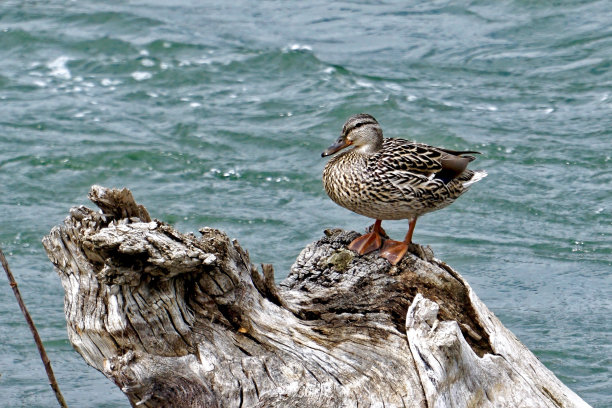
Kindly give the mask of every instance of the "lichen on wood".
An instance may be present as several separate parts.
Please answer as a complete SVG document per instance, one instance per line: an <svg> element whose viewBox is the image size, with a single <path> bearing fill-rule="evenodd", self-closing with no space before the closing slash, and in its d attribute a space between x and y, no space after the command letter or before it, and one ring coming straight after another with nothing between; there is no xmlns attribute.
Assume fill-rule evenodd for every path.
<svg viewBox="0 0 612 408"><path fill-rule="evenodd" d="M85 360L119 386L133 405L149 407L170 406L193 407L341 407L374 406L399 407L584 407L589 406L563 384L486 308L463 278L425 248L417 247L395 267L375 254L357 256L345 248L357 233L331 229L301 252L286 279L276 286L272 265L262 265L261 272L250 261L248 253L223 232L213 228L201 228L199 236L181 233L162 221L152 220L145 208L134 201L130 191L93 186L89 198L103 210L99 213L83 206L72 209L63 226L55 227L43 242L65 288L65 311L70 342Z"/></svg>

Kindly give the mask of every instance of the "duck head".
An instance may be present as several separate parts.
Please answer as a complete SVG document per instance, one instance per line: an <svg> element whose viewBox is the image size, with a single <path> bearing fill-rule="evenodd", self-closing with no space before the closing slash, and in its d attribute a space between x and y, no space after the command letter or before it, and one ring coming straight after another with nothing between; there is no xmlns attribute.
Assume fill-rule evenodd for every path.
<svg viewBox="0 0 612 408"><path fill-rule="evenodd" d="M328 147L320 156L325 157L331 155L351 145L357 150L363 153L372 153L377 151L382 147L383 139L383 135L381 127L374 117L368 114L363 113L351 116L344 125L340 136L335 143Z"/></svg>

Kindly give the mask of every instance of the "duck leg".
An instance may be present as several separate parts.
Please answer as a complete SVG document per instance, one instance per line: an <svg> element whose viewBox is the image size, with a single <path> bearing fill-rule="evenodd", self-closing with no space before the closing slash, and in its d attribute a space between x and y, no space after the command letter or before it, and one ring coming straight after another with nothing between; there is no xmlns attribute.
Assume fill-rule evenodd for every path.
<svg viewBox="0 0 612 408"><path fill-rule="evenodd" d="M378 249L382 246L382 241L381 234L384 234L381 225L382 220L376 220L371 232L363 235L359 237L354 240L349 244L348 248L356 252L360 255L363 255L374 251Z"/></svg>
<svg viewBox="0 0 612 408"><path fill-rule="evenodd" d="M412 242L412 236L416 225L417 217L414 217L409 224L409 229L405 237L404 241L385 240L385 243L380 252L380 256L388 260L392 265L396 265L403 257L407 251L409 246Z"/></svg>

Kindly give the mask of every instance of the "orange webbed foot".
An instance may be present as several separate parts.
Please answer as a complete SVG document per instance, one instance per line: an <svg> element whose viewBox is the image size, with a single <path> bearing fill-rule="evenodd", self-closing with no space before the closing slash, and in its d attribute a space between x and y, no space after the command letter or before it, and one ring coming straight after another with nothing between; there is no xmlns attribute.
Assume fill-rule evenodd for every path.
<svg viewBox="0 0 612 408"><path fill-rule="evenodd" d="M408 249L408 244L402 241L386 240L385 243L380 252L380 256L388 260L392 265L396 265L404 256Z"/></svg>
<svg viewBox="0 0 612 408"><path fill-rule="evenodd" d="M385 234L381 226L382 220L376 220L376 222L369 228L369 232L359 237L354 240L349 244L348 248L356 252L360 255L363 255L372 252L381 248L382 244L382 240L381 233Z"/></svg>
<svg viewBox="0 0 612 408"><path fill-rule="evenodd" d="M360 255L363 255L374 251L379 249L382 245L382 240L380 235L376 232L370 232L372 233L365 234L359 237L354 240L349 244L348 249L352 250L356 252Z"/></svg>

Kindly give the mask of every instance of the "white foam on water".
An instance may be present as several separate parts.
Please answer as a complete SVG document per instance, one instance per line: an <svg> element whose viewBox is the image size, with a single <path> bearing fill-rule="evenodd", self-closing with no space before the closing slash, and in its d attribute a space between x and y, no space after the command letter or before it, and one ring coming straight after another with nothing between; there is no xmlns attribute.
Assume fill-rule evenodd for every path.
<svg viewBox="0 0 612 408"><path fill-rule="evenodd" d="M389 89L396 92L400 92L404 89L403 88L401 85L395 83L386 83L384 86Z"/></svg>
<svg viewBox="0 0 612 408"><path fill-rule="evenodd" d="M47 68L51 69L50 75L57 78L66 80L71 79L72 76L71 73L65 64L71 59L66 56L61 56L47 64Z"/></svg>
<svg viewBox="0 0 612 408"><path fill-rule="evenodd" d="M106 87L111 86L115 86L121 84L121 81L119 80L115 80L107 78L103 78L100 82L101 85Z"/></svg>
<svg viewBox="0 0 612 408"><path fill-rule="evenodd" d="M374 88L374 85L370 82L362 80L358 80L354 83L358 86L364 88Z"/></svg>
<svg viewBox="0 0 612 408"><path fill-rule="evenodd" d="M283 49L282 51L286 52L291 51L312 51L312 47L308 45L295 43L296 44L291 44Z"/></svg>
<svg viewBox="0 0 612 408"><path fill-rule="evenodd" d="M78 112L72 116L75 118L83 118L84 116L89 114L92 113L91 111L87 110L79 112Z"/></svg>
<svg viewBox="0 0 612 408"><path fill-rule="evenodd" d="M137 81L141 81L150 79L152 76L153 75L149 72L138 71L131 73L132 78Z"/></svg>

